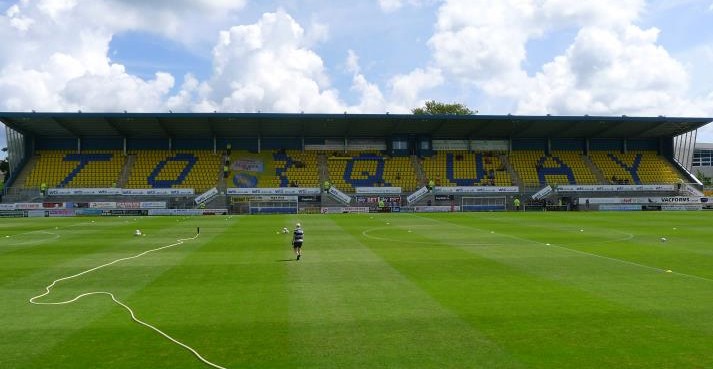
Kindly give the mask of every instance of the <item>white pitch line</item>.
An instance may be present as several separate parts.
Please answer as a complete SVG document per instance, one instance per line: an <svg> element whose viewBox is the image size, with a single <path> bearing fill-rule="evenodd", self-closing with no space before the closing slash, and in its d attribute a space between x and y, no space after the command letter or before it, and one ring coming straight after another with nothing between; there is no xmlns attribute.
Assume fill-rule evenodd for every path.
<svg viewBox="0 0 713 369"><path fill-rule="evenodd" d="M172 342L186 349L204 363L217 369L228 369L206 359L197 351L191 347L179 341L156 327L137 318L134 311L127 305L116 298L113 293L105 291L94 291L81 294L69 300L54 302L37 302L36 300L48 295L53 287L59 282L69 280L115 264L123 261L135 259L154 252L178 246L189 240L194 240L200 235L198 234L190 238L182 239L178 239L176 243L148 250L132 256L120 258L75 274L54 280L51 284L45 287L45 292L29 299L29 303L36 305L62 305L74 303L84 297L95 295L106 295L110 297L112 301L123 308L128 311L133 321L153 330Z"/></svg>

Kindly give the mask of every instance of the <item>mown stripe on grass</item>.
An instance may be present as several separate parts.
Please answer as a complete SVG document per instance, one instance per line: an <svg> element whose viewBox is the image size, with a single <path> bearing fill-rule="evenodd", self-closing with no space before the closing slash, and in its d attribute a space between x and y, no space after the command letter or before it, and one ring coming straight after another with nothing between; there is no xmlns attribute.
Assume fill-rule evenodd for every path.
<svg viewBox="0 0 713 369"><path fill-rule="evenodd" d="M298 262L286 263L289 270L291 341L294 368L445 368L519 368L523 366L499 347L425 293L408 278L363 244L353 230L353 223L369 223L369 218L363 217L321 217L306 228L305 257Z"/></svg>
<svg viewBox="0 0 713 369"><path fill-rule="evenodd" d="M654 272L650 269L614 262L588 255L574 254L570 251L545 246L537 241L529 241L522 236L520 228L518 236L504 235L517 243L506 252L497 252L492 249L455 247L494 261L522 273L536 277L537 285L557 284L566 289L574 289L577 293L569 293L576 302L591 300L591 306L609 306L610 311L582 311L582 322L591 325L587 321L591 316L592 323L604 325L613 333L603 336L612 343L618 343L624 354L620 359L624 360L634 350L648 346L668 355L639 352L643 357L651 360L650 365L697 366L711 362L713 356L706 347L713 341L710 328L710 321L705 314L713 305L709 283L695 279L672 276L662 272ZM486 234L487 228L482 230L481 217L477 215L454 217L447 222L440 220L443 227L455 232L471 232L475 234ZM612 350L618 346L608 345Z"/></svg>
<svg viewBox="0 0 713 369"><path fill-rule="evenodd" d="M16 366L38 367L45 360L52 362L54 367L72 367L80 357L90 357L99 361L107 359L96 357L83 346L83 335L102 321L106 314L112 315L117 308L102 299L89 299L76 305L59 308L28 306L24 307L25 315L19 319L24 319L26 327L29 319L41 333L46 333L49 327L57 327L51 331L56 335L38 337L35 330L14 332L21 336L36 336L37 343L32 349L38 349L32 357L16 358ZM109 289L123 296L129 296L140 291L142 287L180 261L191 250L188 248L179 252L166 253L135 262L138 264L145 263L144 266L133 267L128 263L119 267L100 271L86 275L86 279L56 286L59 298L61 295L69 296L99 288ZM112 227L108 220L103 220L105 227L96 227L105 238L97 237L95 231L85 235L85 242L93 236L96 241L92 240L90 244L77 247L73 244L63 246L67 249L76 249L79 253L105 243L113 244L112 237L124 237L132 241L120 243L117 248L123 248L124 252L133 254L152 244L175 240L175 235L185 233L182 225L167 224L157 219L150 222L143 222L143 226L152 230L149 237L138 240L134 239L131 233L120 227ZM80 255L78 259L63 262L61 269L49 268L47 273L60 273L71 265L75 271L79 265L85 265L98 259L105 260L118 252L114 250L111 254L101 253L97 255L89 253ZM122 324L132 326L124 310L119 314ZM99 342L111 345L112 337L107 337L106 341ZM38 276L32 275L31 280L38 282ZM154 331L154 340L160 340ZM26 346L22 351L26 354L28 350ZM152 259L159 262L146 262ZM45 285L51 280L44 280ZM50 323L44 326L43 321ZM113 217L114 222L120 220ZM137 330L142 329L134 326Z"/></svg>
<svg viewBox="0 0 713 369"><path fill-rule="evenodd" d="M701 367L713 359L707 349L711 336L703 332L690 330L654 314L612 301L576 284L570 284L563 272L588 274L590 284L599 276L586 273L593 266L601 267L602 261L578 255L567 254L567 250L553 250L522 240L516 242L510 237L501 237L501 246L491 246L499 235L490 233L490 228L480 229L482 224L467 216L448 217L454 224L440 218L413 216L391 221L394 240L406 237L408 241L418 237L430 246L422 244L397 246L368 238L365 243L385 260L420 286L442 304L451 309L532 367L612 367L632 361L653 367ZM486 246L462 246L451 241L459 238L476 240L480 238L488 240ZM630 271L620 266L615 268L622 278L628 278ZM439 225L440 231L427 226L435 222ZM419 233L419 226L424 226L427 232ZM641 274L641 270L635 270L633 274ZM413 232L403 234L407 228Z"/></svg>
<svg viewBox="0 0 713 369"><path fill-rule="evenodd" d="M487 256L550 279L561 281L616 303L666 319L673 323L713 336L713 320L709 319L706 312L713 310L713 279L697 276L713 266L713 259L702 258L697 254L679 250L675 251L675 257L669 257L674 251L668 248L648 244L629 241L593 248L574 241L580 236L580 232L572 232L565 236L562 245L544 246L538 241L531 242L534 252L542 253L544 257L524 262L510 254L491 254ZM672 272L667 274L666 269L639 263L642 259L669 265L675 270L681 270L685 264L693 274ZM546 230L545 226L539 229L535 228L531 232L505 235L514 240L527 244L529 238ZM454 224L472 228L472 223L465 218L453 219ZM612 226L605 228L589 227L589 233L604 233ZM638 229L637 224L620 224L621 229ZM571 257L559 260L553 256L577 255L582 258ZM633 223L641 220L634 218Z"/></svg>

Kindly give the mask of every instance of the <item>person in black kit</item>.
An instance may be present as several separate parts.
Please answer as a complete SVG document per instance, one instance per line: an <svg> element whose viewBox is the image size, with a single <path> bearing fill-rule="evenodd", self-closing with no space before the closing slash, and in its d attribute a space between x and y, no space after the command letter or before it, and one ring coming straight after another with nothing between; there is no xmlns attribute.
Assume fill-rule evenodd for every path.
<svg viewBox="0 0 713 369"><path fill-rule="evenodd" d="M294 231L293 232L293 238L292 242L294 251L296 255L296 260L300 260L301 254L301 248L303 243L304 237L304 232L302 228L300 223L297 223Z"/></svg>

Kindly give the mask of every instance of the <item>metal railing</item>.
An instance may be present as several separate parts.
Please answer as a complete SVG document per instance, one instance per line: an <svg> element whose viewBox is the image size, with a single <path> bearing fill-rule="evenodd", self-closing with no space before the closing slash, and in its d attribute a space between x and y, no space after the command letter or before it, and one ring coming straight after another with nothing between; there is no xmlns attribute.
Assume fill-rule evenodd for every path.
<svg viewBox="0 0 713 369"><path fill-rule="evenodd" d="M24 187L14 186L4 188L2 193L4 202L18 202L30 200L41 196L40 189L37 187Z"/></svg>

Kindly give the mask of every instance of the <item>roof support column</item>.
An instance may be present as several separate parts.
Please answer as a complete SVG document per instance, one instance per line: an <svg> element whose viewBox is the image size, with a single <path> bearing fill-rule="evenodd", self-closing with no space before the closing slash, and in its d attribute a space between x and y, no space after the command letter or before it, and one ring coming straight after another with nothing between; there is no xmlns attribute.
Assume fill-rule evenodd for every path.
<svg viewBox="0 0 713 369"><path fill-rule="evenodd" d="M624 154L628 153L628 144L627 146L628 141L627 139L623 139L623 152Z"/></svg>
<svg viewBox="0 0 713 369"><path fill-rule="evenodd" d="M215 156L217 153L217 139L216 135L213 135L213 152Z"/></svg>
<svg viewBox="0 0 713 369"><path fill-rule="evenodd" d="M169 137L168 140L168 148L170 152L173 148L172 147L172 137Z"/></svg>
<svg viewBox="0 0 713 369"><path fill-rule="evenodd" d="M126 156L127 156L127 138L125 137L123 137L123 155Z"/></svg>
<svg viewBox="0 0 713 369"><path fill-rule="evenodd" d="M585 138L585 148L584 146L585 152L583 153L587 156L589 156L590 148L590 140L589 138Z"/></svg>
<svg viewBox="0 0 713 369"><path fill-rule="evenodd" d="M512 152L512 138L510 137L508 137L508 154L511 154Z"/></svg>
<svg viewBox="0 0 713 369"><path fill-rule="evenodd" d="M77 139L77 154L81 154L81 139L79 136Z"/></svg>
<svg viewBox="0 0 713 369"><path fill-rule="evenodd" d="M546 155L550 155L552 150L551 147L551 138L549 137L547 137L546 147L547 153L546 151Z"/></svg>
<svg viewBox="0 0 713 369"><path fill-rule="evenodd" d="M260 153L261 153L261 136L259 133L257 140L257 152Z"/></svg>
<svg viewBox="0 0 713 369"><path fill-rule="evenodd" d="M305 137L303 136L301 136L301 151L304 152L305 150Z"/></svg>
<svg viewBox="0 0 713 369"><path fill-rule="evenodd" d="M344 145L343 152L347 153L348 143L348 139L345 135L344 140Z"/></svg>

